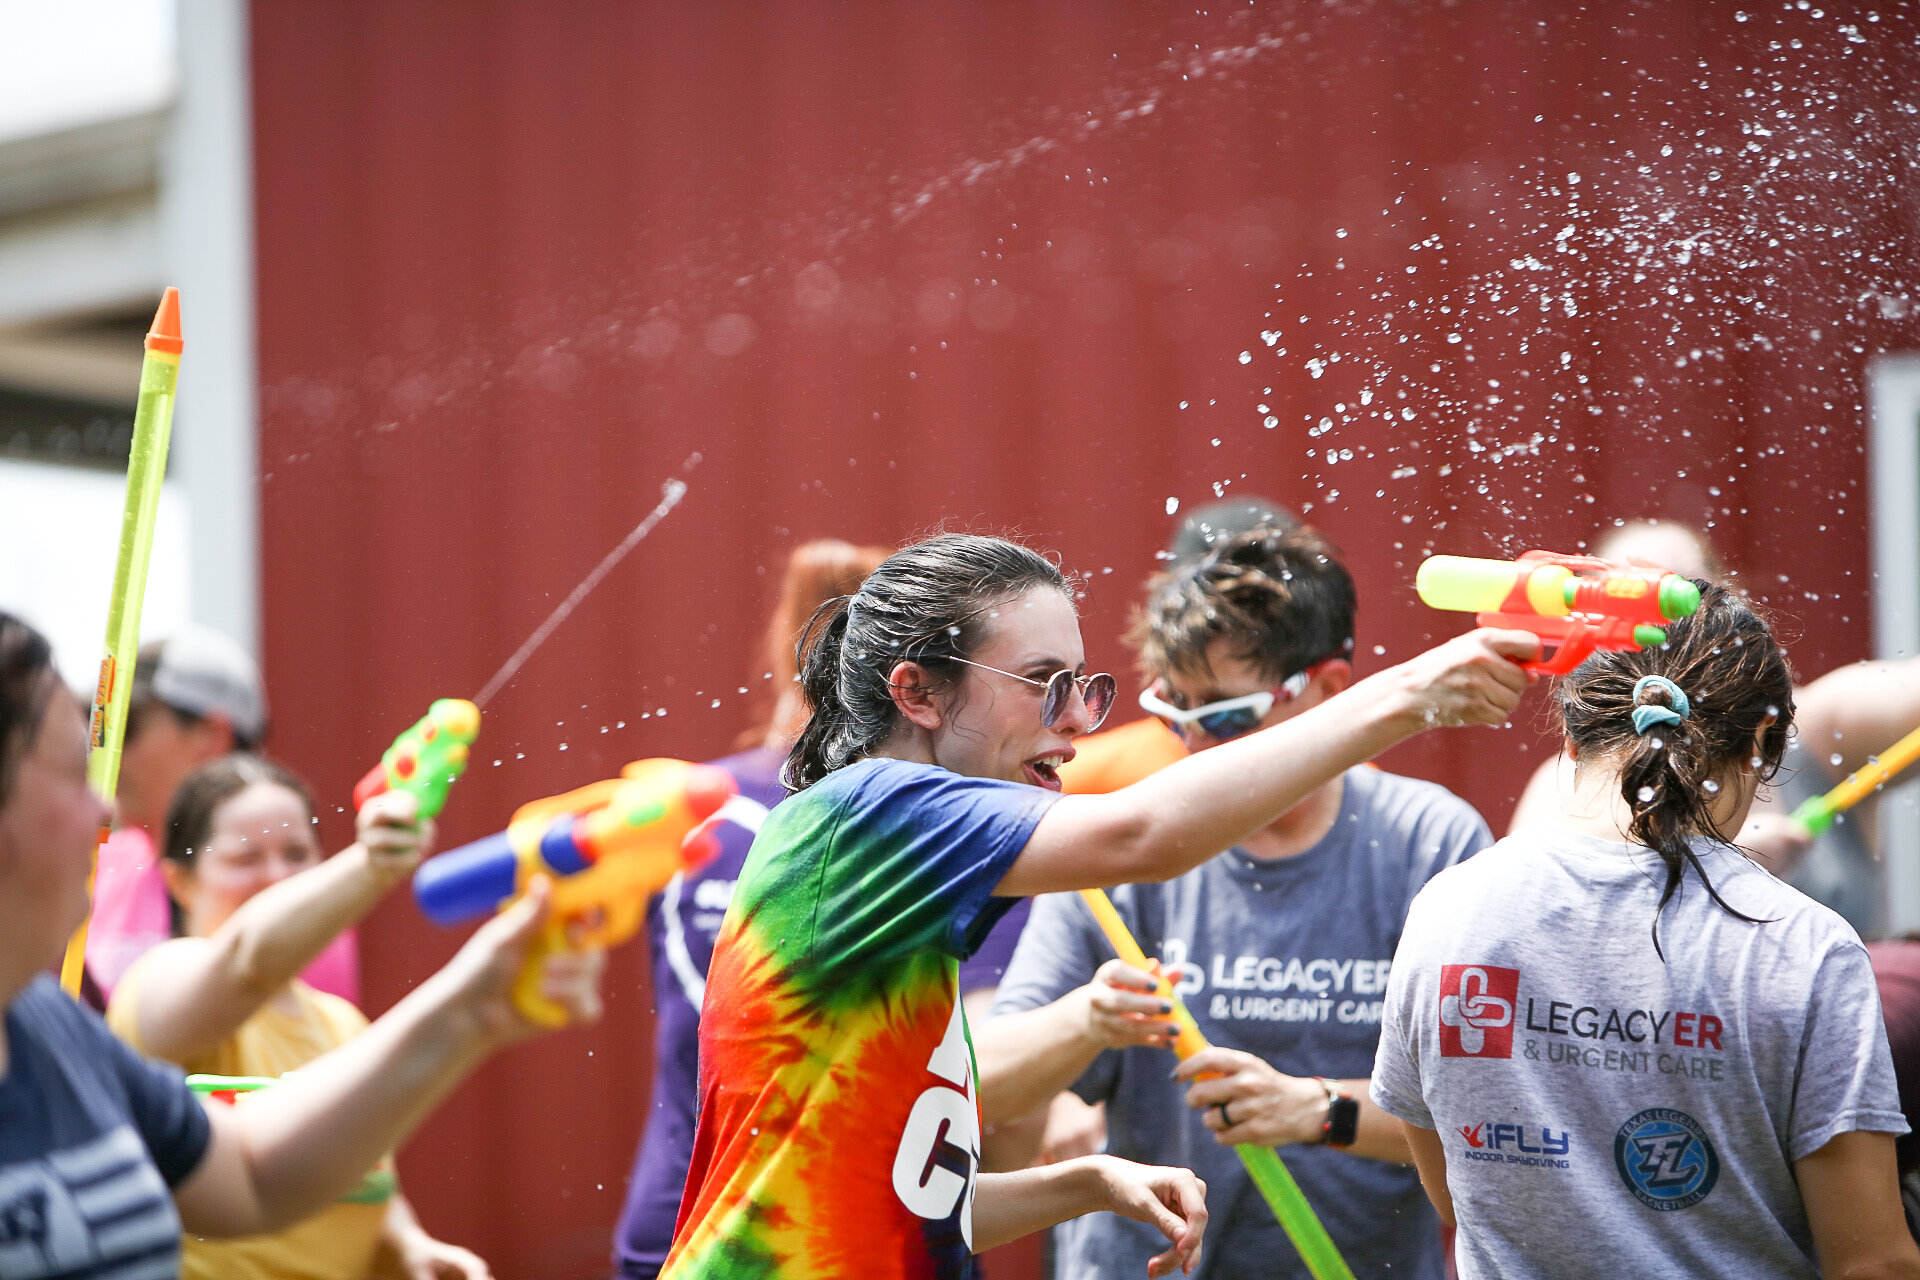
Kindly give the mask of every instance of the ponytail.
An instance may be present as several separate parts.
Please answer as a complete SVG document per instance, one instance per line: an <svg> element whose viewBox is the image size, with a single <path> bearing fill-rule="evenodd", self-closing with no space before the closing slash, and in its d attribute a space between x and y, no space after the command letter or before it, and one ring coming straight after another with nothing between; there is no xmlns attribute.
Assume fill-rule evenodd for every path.
<svg viewBox="0 0 1920 1280"><path fill-rule="evenodd" d="M1661 955L1658 920L1692 866L1714 902L1739 920L1766 923L1729 905L1710 881L1691 844L1699 836L1731 846L1731 834L1718 828L1711 811L1724 780L1748 768L1769 782L1780 766L1794 712L1791 670L1765 622L1747 602L1718 585L1702 581L1702 603L1694 615L1670 625L1666 644L1638 652L1596 654L1563 680L1556 697L1567 736L1580 760L1618 763L1621 793L1632 816L1627 834L1659 856L1667 873L1653 923L1653 944Z"/></svg>
<svg viewBox="0 0 1920 1280"><path fill-rule="evenodd" d="M803 631L798 646L801 689L810 713L792 748L783 772L783 782L794 790L804 789L836 770L870 753L890 729L890 717L876 712L865 700L850 700L841 696L846 640L853 596L849 595L827 601L818 608Z"/></svg>

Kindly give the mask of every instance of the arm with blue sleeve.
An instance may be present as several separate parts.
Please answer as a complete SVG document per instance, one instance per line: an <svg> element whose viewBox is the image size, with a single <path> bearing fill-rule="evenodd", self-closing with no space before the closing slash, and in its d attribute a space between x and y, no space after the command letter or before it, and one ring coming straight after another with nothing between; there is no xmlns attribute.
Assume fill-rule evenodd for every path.
<svg viewBox="0 0 1920 1280"><path fill-rule="evenodd" d="M819 966L857 980L875 967L927 949L965 960L1013 903L994 892L1059 796L1024 784L958 775L937 766L878 758L849 767L848 791L824 813L809 813L804 803L784 806L769 819L768 831L789 820L831 823L825 843L831 862L777 887L777 891L814 894L812 955Z"/></svg>

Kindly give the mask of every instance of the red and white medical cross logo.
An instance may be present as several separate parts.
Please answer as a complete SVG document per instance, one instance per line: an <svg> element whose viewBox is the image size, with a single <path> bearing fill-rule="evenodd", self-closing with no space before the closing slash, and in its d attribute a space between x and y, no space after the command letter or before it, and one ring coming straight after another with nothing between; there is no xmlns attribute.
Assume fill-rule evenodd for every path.
<svg viewBox="0 0 1920 1280"><path fill-rule="evenodd" d="M1518 969L1490 966L1442 965L1439 1006L1440 1044L1442 1057L1511 1058L1514 1015L1519 975Z"/></svg>

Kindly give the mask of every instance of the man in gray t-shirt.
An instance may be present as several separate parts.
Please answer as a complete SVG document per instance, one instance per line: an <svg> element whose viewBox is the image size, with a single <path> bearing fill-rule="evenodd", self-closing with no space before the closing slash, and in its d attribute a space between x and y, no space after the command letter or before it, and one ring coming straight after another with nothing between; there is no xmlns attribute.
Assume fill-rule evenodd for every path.
<svg viewBox="0 0 1920 1280"><path fill-rule="evenodd" d="M1308 1130L1326 1113L1316 1075L1346 1083L1352 1096L1362 1097L1376 1047L1383 996L1406 908L1427 878L1492 843L1486 826L1466 804L1437 786L1363 768L1345 775L1339 817L1325 837L1300 855L1262 862L1233 849L1168 884L1124 886L1112 893L1116 907L1142 945L1172 969L1177 990L1211 1044L1242 1051L1265 1064L1271 1088L1304 1097ZM1187 1083L1173 1078L1174 1055L1159 1046L1101 1050L1071 1087L1081 1099L1106 1104L1110 1153L1145 1162L1190 1167L1208 1183L1209 1235L1200 1273L1214 1280L1309 1276L1232 1149L1218 1141L1206 1121L1218 1111L1189 1108ZM1412 1167L1318 1145L1283 1146L1282 1157L1356 1274L1439 1280L1445 1273L1438 1222ZM998 993L994 1014L976 1033L985 1106L1001 1073L1025 1068L1004 1051L1019 1022L1001 1016L1045 1007L1068 1019L1075 990L1089 985L1113 952L1077 894L1038 898ZM1055 1234L1060 1276L1135 1279L1164 1244L1115 1215L1094 1215L1065 1224Z"/></svg>
<svg viewBox="0 0 1920 1280"><path fill-rule="evenodd" d="M1170 883L1125 886L1112 892L1115 907L1143 947L1159 957L1212 1047L1174 1071L1166 1013L1147 976L1120 964L1080 897L1040 897L1000 986L992 1018L974 1030L983 1110L989 1125L1030 1113L1067 1087L1085 1101L1105 1103L1110 1153L1193 1169L1208 1182L1209 1237L1198 1274L1215 1280L1309 1276L1231 1146L1240 1141L1276 1146L1356 1274L1441 1280L1445 1273L1437 1218L1421 1190L1400 1127L1365 1097L1389 972L1408 904L1428 878L1492 843L1486 826L1467 804L1439 787L1361 767L1313 793L1267 830ZM1157 677L1143 702L1198 749L1295 715L1343 688L1351 674L1351 579L1315 533L1254 530L1154 584L1139 641L1144 666ZM1097 1215L1056 1229L1057 1275L1133 1280L1162 1246L1111 1215Z"/></svg>

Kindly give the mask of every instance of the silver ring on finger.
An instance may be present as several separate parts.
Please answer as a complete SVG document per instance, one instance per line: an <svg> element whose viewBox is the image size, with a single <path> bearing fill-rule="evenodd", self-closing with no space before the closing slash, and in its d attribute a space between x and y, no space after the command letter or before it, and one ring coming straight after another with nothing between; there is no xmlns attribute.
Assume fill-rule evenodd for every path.
<svg viewBox="0 0 1920 1280"><path fill-rule="evenodd" d="M1234 1127L1234 1122L1231 1117L1229 1110L1229 1102L1224 1101L1217 1106L1224 1128L1230 1128Z"/></svg>

